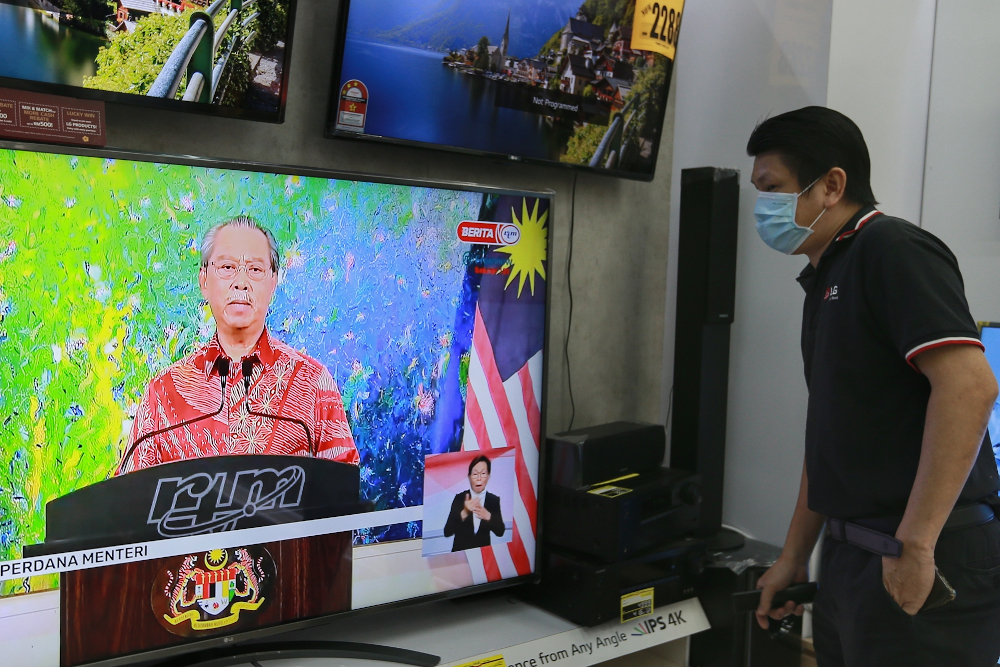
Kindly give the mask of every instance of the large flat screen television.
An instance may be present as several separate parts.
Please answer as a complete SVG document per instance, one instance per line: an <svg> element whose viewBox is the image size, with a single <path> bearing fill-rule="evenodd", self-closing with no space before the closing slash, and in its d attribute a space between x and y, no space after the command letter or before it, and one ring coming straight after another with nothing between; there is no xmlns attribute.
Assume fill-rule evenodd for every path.
<svg viewBox="0 0 1000 667"><path fill-rule="evenodd" d="M684 0L485 0L344 0L327 125L328 135L398 142L577 168L633 179L651 180L654 175Z"/></svg>
<svg viewBox="0 0 1000 667"><path fill-rule="evenodd" d="M1000 322L982 322L978 324L980 328L981 341L984 346L987 360L996 377L1000 380ZM988 434L990 438L998 468L1000 471L1000 399L998 399L991 413L988 423Z"/></svg>
<svg viewBox="0 0 1000 667"><path fill-rule="evenodd" d="M0 620L0 647L31 645L39 664L126 664L301 626L330 615L433 596L457 595L520 581L534 573L544 404L551 194L399 180L280 167L96 151L70 153L0 144L0 566Z"/></svg>
<svg viewBox="0 0 1000 667"><path fill-rule="evenodd" d="M0 0L0 86L77 97L274 122L283 120L296 0Z"/></svg>

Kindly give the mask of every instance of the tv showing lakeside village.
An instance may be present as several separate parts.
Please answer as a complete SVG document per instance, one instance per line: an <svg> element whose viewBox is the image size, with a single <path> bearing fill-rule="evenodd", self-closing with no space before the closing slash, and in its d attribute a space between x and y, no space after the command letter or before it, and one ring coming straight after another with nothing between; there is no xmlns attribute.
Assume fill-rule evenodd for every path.
<svg viewBox="0 0 1000 667"><path fill-rule="evenodd" d="M349 7L338 90L345 93L331 107L330 129L481 152L586 166L647 179L653 174L673 61L659 52L633 49L633 21L638 3L631 0L533 0L354 0ZM350 87L359 85L358 104L349 104ZM350 111L361 105L364 118Z"/></svg>
<svg viewBox="0 0 1000 667"><path fill-rule="evenodd" d="M134 101L138 95L155 104L157 99L180 100L203 104L202 111L223 108L264 120L279 120L282 105L286 47L290 37L289 18L295 0L0 0L0 86L28 87L61 94L80 95L67 86L95 91L84 96L123 102Z"/></svg>

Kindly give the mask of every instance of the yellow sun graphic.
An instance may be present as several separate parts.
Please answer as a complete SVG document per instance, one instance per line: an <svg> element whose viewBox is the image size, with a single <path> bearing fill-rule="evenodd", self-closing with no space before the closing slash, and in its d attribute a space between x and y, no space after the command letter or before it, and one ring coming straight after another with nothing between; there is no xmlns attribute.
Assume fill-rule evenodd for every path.
<svg viewBox="0 0 1000 667"><path fill-rule="evenodd" d="M226 551L222 549L213 549L206 554L205 559L205 564L208 569L214 571L222 569L226 564L228 560L228 555Z"/></svg>
<svg viewBox="0 0 1000 667"><path fill-rule="evenodd" d="M545 227L547 220L548 210L538 217L538 200L536 200L533 210L530 214L527 208L527 199L522 201L522 215L519 221L516 212L512 209L513 224L519 228L520 238L516 245L497 248L497 252L508 254L509 258L503 268L511 270L505 288L509 287L515 279L519 279L518 296L520 296L526 281L530 283L530 293L534 295L536 273L544 280L546 276L544 263L547 255L547 236Z"/></svg>

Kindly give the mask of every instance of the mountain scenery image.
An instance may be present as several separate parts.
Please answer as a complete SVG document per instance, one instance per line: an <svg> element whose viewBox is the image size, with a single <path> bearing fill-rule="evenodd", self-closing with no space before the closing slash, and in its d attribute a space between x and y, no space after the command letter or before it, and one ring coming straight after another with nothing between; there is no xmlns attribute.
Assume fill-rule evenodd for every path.
<svg viewBox="0 0 1000 667"><path fill-rule="evenodd" d="M482 36L488 36L492 43L500 43L509 13L510 17L510 52L521 57L534 56L553 35L565 25L568 17L575 14L580 5L580 0L367 0L353 3L351 9L351 31L384 42L440 51L450 51L477 43Z"/></svg>
<svg viewBox="0 0 1000 667"><path fill-rule="evenodd" d="M339 85L362 86L366 93L363 124L351 110L352 100L344 98L330 119L333 131L351 132L488 153L578 165L645 177L652 176L673 60L657 52L633 48L632 33L637 1L633 0L357 0L350 5Z"/></svg>

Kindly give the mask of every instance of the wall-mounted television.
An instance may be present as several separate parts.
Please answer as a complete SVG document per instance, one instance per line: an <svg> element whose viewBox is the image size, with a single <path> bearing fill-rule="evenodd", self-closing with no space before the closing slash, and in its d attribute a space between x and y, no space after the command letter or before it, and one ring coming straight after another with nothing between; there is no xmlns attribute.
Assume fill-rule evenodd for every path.
<svg viewBox="0 0 1000 667"><path fill-rule="evenodd" d="M498 156L506 159L572 167L633 179L652 180L656 164L684 0L653 2L630 0L364 0L343 1L326 133L331 136L371 139Z"/></svg>
<svg viewBox="0 0 1000 667"><path fill-rule="evenodd" d="M296 0L0 0L0 86L76 97L273 122L283 121Z"/></svg>
<svg viewBox="0 0 1000 667"><path fill-rule="evenodd" d="M0 144L0 591L0 618L19 617L19 624L0 623L0 645L24 639L66 667L83 664L127 664L261 636L337 614L414 599L463 594L524 580L534 573L544 409L551 194L427 182L408 182L285 167L144 155Z"/></svg>

